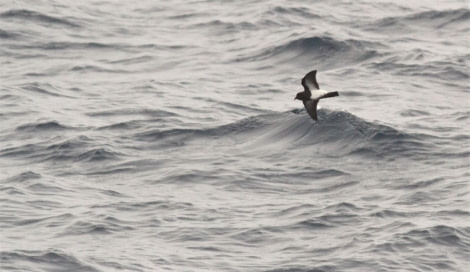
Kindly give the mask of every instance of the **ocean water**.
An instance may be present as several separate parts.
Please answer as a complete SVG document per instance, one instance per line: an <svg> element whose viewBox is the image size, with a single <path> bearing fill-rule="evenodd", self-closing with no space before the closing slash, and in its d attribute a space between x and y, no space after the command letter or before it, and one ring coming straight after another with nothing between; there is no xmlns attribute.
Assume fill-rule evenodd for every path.
<svg viewBox="0 0 470 272"><path fill-rule="evenodd" d="M469 64L470 10L468 1L362 0L309 1L305 0L237 1L194 0L150 1L0 1L0 271L267 271L271 272L344 271L470 271L470 194L469 185L470 126ZM321 88L338 91L341 96L320 101L319 122L312 121L295 95L302 90L301 77L315 68Z"/></svg>

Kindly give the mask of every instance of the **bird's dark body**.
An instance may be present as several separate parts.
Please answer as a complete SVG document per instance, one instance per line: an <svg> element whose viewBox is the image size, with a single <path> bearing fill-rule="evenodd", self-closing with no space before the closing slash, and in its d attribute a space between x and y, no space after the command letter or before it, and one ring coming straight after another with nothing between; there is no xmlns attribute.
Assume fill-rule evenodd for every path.
<svg viewBox="0 0 470 272"><path fill-rule="evenodd" d="M320 99L332 97L339 96L339 93L335 91L333 92L328 92L320 89L318 82L316 80L316 75L317 71L313 70L305 75L301 82L305 91L297 93L295 99L302 101L307 111L313 120L317 121L317 112L316 114L317 105Z"/></svg>

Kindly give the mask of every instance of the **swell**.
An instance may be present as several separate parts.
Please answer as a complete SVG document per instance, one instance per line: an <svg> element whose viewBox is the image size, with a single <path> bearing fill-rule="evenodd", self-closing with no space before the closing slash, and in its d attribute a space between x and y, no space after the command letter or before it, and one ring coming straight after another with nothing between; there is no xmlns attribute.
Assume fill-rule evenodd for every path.
<svg viewBox="0 0 470 272"><path fill-rule="evenodd" d="M48 26L53 25L65 26L74 28L78 28L81 26L78 24L70 21L63 18L56 17L25 9L14 9L1 13L0 14L0 18L15 19L34 22L47 24Z"/></svg>
<svg viewBox="0 0 470 272"><path fill-rule="evenodd" d="M48 161L56 163L69 161L74 162L92 162L112 160L118 160L123 154L111 145L101 145L93 139L85 136L79 136L73 138L65 139L62 137L56 137L51 140L32 144L28 144L6 148L0 150L0 157L11 158L18 158L31 160L34 162L44 162ZM45 123L46 128L40 131L47 131L60 129L64 129L58 126L54 122L50 123ZM33 132L39 128L36 126L21 128L28 132Z"/></svg>
<svg viewBox="0 0 470 272"><path fill-rule="evenodd" d="M86 42L64 41L54 41L38 42L34 41L27 44L16 44L14 49L38 49L47 51L50 50L94 50L99 51L118 50L123 51L129 53L140 53L144 50L149 50L153 49L158 50L165 50L165 52L186 50L192 46L180 45L170 45L148 44L133 44L125 42L121 43L106 43L94 41Z"/></svg>
<svg viewBox="0 0 470 272"><path fill-rule="evenodd" d="M469 228L455 228L451 226L443 225L438 225L426 228L416 228L403 233L399 233L394 235L392 240L377 246L378 250L385 247L393 252L399 252L407 248L426 245L444 246L464 248L468 248L470 244L470 237Z"/></svg>
<svg viewBox="0 0 470 272"><path fill-rule="evenodd" d="M19 34L11 32L12 31L8 31L6 30L0 29L0 39L15 39L19 37Z"/></svg>
<svg viewBox="0 0 470 272"><path fill-rule="evenodd" d="M81 271L99 271L73 256L64 252L57 250L50 249L45 251L30 250L0 251L0 257L2 260L2 267L7 269L10 268L14 271Z"/></svg>
<svg viewBox="0 0 470 272"><path fill-rule="evenodd" d="M369 27L370 29L374 29L378 31L391 30L401 32L412 29L417 26L423 26L430 29L454 28L461 25L465 27L468 23L470 19L470 10L463 8L461 9L439 11L435 10L415 13L410 15L389 17L379 20Z"/></svg>
<svg viewBox="0 0 470 272"><path fill-rule="evenodd" d="M359 63L381 56L381 54L378 50L384 47L381 43L350 39L346 40L339 40L326 36L315 36L313 37L304 37L291 39L279 45L275 45L254 53L250 53L244 56L239 56L236 61L261 61L265 60L274 61L280 63L289 62L312 63L318 63L318 68L325 68L333 65L340 60L342 64L349 63Z"/></svg>
<svg viewBox="0 0 470 272"><path fill-rule="evenodd" d="M438 139L429 135L407 133L386 125L366 121L347 112L320 109L318 113L320 122L313 122L303 110L296 110L280 113L272 113L249 117L233 123L221 126L199 129L186 129L182 128L161 130L153 130L139 133L134 136L139 140L153 142L162 146L175 144L182 145L195 141L208 140L228 145L235 144L241 149L262 154L268 152L281 153L285 150L297 150L302 153L314 150L320 151L331 156L356 155L377 158L393 158L400 157L427 158L431 152L435 152L435 146L432 142Z"/></svg>
<svg viewBox="0 0 470 272"><path fill-rule="evenodd" d="M433 79L440 79L450 86L455 82L468 80L470 77L467 67L461 64L462 60L468 56L464 56L457 58L444 61L429 61L423 63L421 60L424 56L430 54L418 49L414 49L409 52L404 57L395 57L386 61L372 62L369 65L370 69L376 70L403 76L418 77L423 77ZM417 61L415 63L405 63L409 60Z"/></svg>
<svg viewBox="0 0 470 272"><path fill-rule="evenodd" d="M38 132L51 131L64 130L69 128L55 121L47 121L49 122L34 123L30 123L18 126L16 130L20 132Z"/></svg>
<svg viewBox="0 0 470 272"><path fill-rule="evenodd" d="M22 85L20 88L23 90L33 93L33 94L46 96L61 97L72 98L72 96L65 95L63 90L59 88L59 87L49 83L32 82Z"/></svg>
<svg viewBox="0 0 470 272"><path fill-rule="evenodd" d="M314 122L303 109L284 112L275 112L253 116L221 126L201 128L169 128L145 130L126 136L125 138L153 144L161 148L168 147L177 147L192 143L198 143L215 144L219 146L235 146L242 152L253 152L260 155L281 155L287 150L300 153L307 152L309 156L316 154L334 157L349 155L392 160L398 157L420 159L426 159L433 154L441 156L462 155L462 154L445 154L446 150L438 147L443 142L447 142L453 140L424 134L408 133L380 123L367 121L347 112L321 109L318 112L320 122ZM60 131L63 136L57 136L47 141L7 148L0 150L0 157L19 157L36 161L57 161L90 162L113 160L118 160L126 154L112 144L101 145L97 139L81 136L70 138L66 137L66 132L77 129L65 126L55 121L25 124L16 127L16 132L26 137L32 133L55 134ZM113 128L120 130L128 128L125 126Z"/></svg>

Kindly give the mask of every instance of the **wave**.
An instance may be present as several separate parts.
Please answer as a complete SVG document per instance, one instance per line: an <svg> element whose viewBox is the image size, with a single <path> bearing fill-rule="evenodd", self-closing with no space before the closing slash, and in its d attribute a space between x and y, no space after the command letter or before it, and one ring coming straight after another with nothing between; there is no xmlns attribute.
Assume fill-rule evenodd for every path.
<svg viewBox="0 0 470 272"><path fill-rule="evenodd" d="M57 144L50 145L43 150L42 158L45 160L50 160L54 161L59 160L70 160L76 162L92 162L108 160L117 160L122 154L108 146L97 146L94 140L84 136L79 137L64 141Z"/></svg>
<svg viewBox="0 0 470 272"><path fill-rule="evenodd" d="M77 161L82 161L93 162L100 161L117 159L118 157L118 153L111 150L107 148L93 148L91 149L86 151L75 156L74 160Z"/></svg>
<svg viewBox="0 0 470 272"><path fill-rule="evenodd" d="M79 65L75 66L71 67L73 68L68 69L68 71L75 72L83 73L87 72L100 73L115 73L128 74L132 73L131 71L122 69L109 68L105 68L100 66L94 65Z"/></svg>
<svg viewBox="0 0 470 272"><path fill-rule="evenodd" d="M231 21L228 19L221 19L209 20L206 22L194 24L190 27L197 28L209 28L214 29L222 34L243 31L250 31L264 29L274 27L272 28L285 27L286 25L293 26L299 26L295 19L301 18L305 18L309 20L316 19L321 19L321 16L315 14L304 8L297 7L267 6L265 10L259 12L262 14L254 21L252 17L250 20ZM169 19L181 21L183 19L193 18L197 16L204 18L209 18L203 15L194 13L189 13L185 14L168 17Z"/></svg>
<svg viewBox="0 0 470 272"><path fill-rule="evenodd" d="M0 29L0 39L14 39L18 37L19 35L15 33L12 33L12 32Z"/></svg>
<svg viewBox="0 0 470 272"><path fill-rule="evenodd" d="M236 146L238 151L245 155L278 157L288 150L303 156L329 157L356 156L374 159L394 160L398 157L421 159L426 159L434 153L446 152L437 148L444 139L424 134L416 134L408 133L380 123L367 121L347 112L324 109L318 109L319 122L314 122L303 109L283 112L273 112L249 117L235 122L220 126L201 128L163 128L144 130L139 123L120 124L116 127L97 127L97 131L105 129L126 130L132 125L138 132L127 134L122 137L152 144L159 148L172 148L194 143L199 144L203 142L227 147ZM71 138L64 138L65 135L56 135L48 141L8 148L0 150L0 157L20 157L36 161L66 161L90 163L100 161L119 161L126 155L121 148L116 148L111 145L104 145L95 139L82 136ZM21 125L15 130L19 133L36 133L40 132L56 134L57 131L66 131L73 129L54 121ZM346 173L317 173L334 176L348 174Z"/></svg>
<svg viewBox="0 0 470 272"><path fill-rule="evenodd" d="M21 45L16 45L16 49L31 49L54 50L65 50L70 49L74 50L89 49L94 49L98 50L103 49L117 49L126 48L126 45L118 44L109 44L94 42L69 42L54 41L50 42L39 42L35 43L35 42L29 44Z"/></svg>
<svg viewBox="0 0 470 272"><path fill-rule="evenodd" d="M7 148L0 150L0 157L7 157L11 158L20 157L23 159L29 159L35 162L43 162L47 161L54 162L88 162L93 163L99 161L116 161L124 154L107 145L102 146L93 139L83 136L79 136L69 139L64 139L61 137L56 137L48 141L32 144L28 144L16 147ZM39 128L35 126L31 126L23 129L28 130L32 129L33 131ZM52 128L48 128L48 130L62 129L52 125ZM48 122L45 126L50 126ZM45 131L43 129L39 131ZM52 143L49 141L55 141Z"/></svg>
<svg viewBox="0 0 470 272"><path fill-rule="evenodd" d="M421 12L403 16L390 17L378 20L374 24L369 26L369 28L379 31L390 30L402 32L408 31L418 26L423 26L433 30L445 28L452 28L454 31L456 26L461 26L468 30L468 25L470 18L470 10L463 8L454 10L436 11L437 10Z"/></svg>
<svg viewBox="0 0 470 272"><path fill-rule="evenodd" d="M319 266L311 267L304 267L284 268L278 268L266 270L262 271L264 272L320 272L333 271L337 271L341 270L338 266L334 265L317 265Z"/></svg>
<svg viewBox="0 0 470 272"><path fill-rule="evenodd" d="M93 234L101 235L105 235L110 234L114 232L118 232L131 230L134 228L129 226L124 225L121 221L116 219L113 217L107 217L101 222L97 222L79 221L75 222L71 225L65 230L63 231L62 236L88 235L95 235Z"/></svg>
<svg viewBox="0 0 470 272"><path fill-rule="evenodd" d="M54 25L59 25L76 28L82 27L78 24L65 19L51 16L43 14L38 12L25 9L19 9L17 10L11 10L1 13L0 14L0 18L17 19L26 21L30 21L42 23L47 24L47 26Z"/></svg>
<svg viewBox="0 0 470 272"><path fill-rule="evenodd" d="M145 108L141 109L127 108L119 108L121 109L103 111L99 111L87 113L87 115L92 117L96 117L121 116L142 115L146 116L155 117L172 117L177 116L177 114L169 111L161 110L149 109Z"/></svg>
<svg viewBox="0 0 470 272"><path fill-rule="evenodd" d="M30 171L26 171L12 177L7 178L6 181L7 182L15 183L19 183L30 180L39 179L41 178L41 175L37 173Z"/></svg>
<svg viewBox="0 0 470 272"><path fill-rule="evenodd" d="M255 24L248 22L244 21L236 23L231 22L227 22L222 20L216 19L218 20L213 20L206 22L193 25L194 29L205 28L210 28L215 29L219 31L224 34L232 32L251 30L254 30L259 28L259 26Z"/></svg>
<svg viewBox="0 0 470 272"><path fill-rule="evenodd" d="M72 98L74 97L63 94L64 91L58 87L53 85L49 83L31 82L32 83L25 84L19 87L23 90L25 90L34 94L47 96L60 97Z"/></svg>
<svg viewBox="0 0 470 272"><path fill-rule="evenodd" d="M257 152L261 154L281 153L287 150L295 150L300 153L307 152L309 157L316 153L329 156L356 155L375 158L387 158L392 159L398 156L411 158L428 157L434 145L428 141L433 141L432 136L406 133L389 126L373 122L369 122L347 112L322 109L318 110L319 122L314 122L303 109L279 113L278 112L249 117L230 124L202 129L190 129L180 128L148 131L135 134L135 138L142 141L150 141L157 144L161 147L178 146L200 140L208 140L220 142L226 141L227 145L234 144L246 152Z"/></svg>
<svg viewBox="0 0 470 272"><path fill-rule="evenodd" d="M0 257L2 260L2 267L6 268L10 267L14 271L22 270L23 271L68 271L100 271L83 262L73 256L61 251L49 249L44 251L30 250L0 251Z"/></svg>
<svg viewBox="0 0 470 272"><path fill-rule="evenodd" d="M239 56L236 61L259 61L268 60L280 63L285 63L287 59L291 62L310 64L312 63L318 63L317 67L324 69L331 66L337 65L337 63L345 64L350 63L360 63L382 55L378 50L384 46L376 42L369 42L357 40L337 40L333 38L325 36L316 37L298 38L290 40L283 44L270 47L248 56Z"/></svg>
<svg viewBox="0 0 470 272"><path fill-rule="evenodd" d="M55 130L63 130L67 129L67 127L55 121L50 121L48 122L36 123L32 123L21 125L16 128L17 131L38 132L48 131Z"/></svg>
<svg viewBox="0 0 470 272"><path fill-rule="evenodd" d="M403 63L408 58L415 58L415 56L422 56L419 50L413 50L404 58L396 58L378 62L371 62L368 66L372 69L389 73L392 72L398 75L415 77L414 76L436 79L440 79L448 84L452 84L452 81L468 80L470 77L467 67L460 65L457 60L455 61L441 61L421 62L418 64L413 64Z"/></svg>
<svg viewBox="0 0 470 272"><path fill-rule="evenodd" d="M310 9L299 7L292 7L274 6L276 7L272 7L266 12L264 13L271 15L290 15L294 17L301 17L308 18L310 21L313 18L317 19L321 19L321 16L312 12L311 11Z"/></svg>
<svg viewBox="0 0 470 272"><path fill-rule="evenodd" d="M413 246L431 245L438 246L450 246L462 248L466 248L470 245L469 240L469 228L456 228L445 225L438 225L428 228L414 229L407 232L394 235L393 241L378 245L378 248L386 247L387 249L391 248L398 252L408 247Z"/></svg>

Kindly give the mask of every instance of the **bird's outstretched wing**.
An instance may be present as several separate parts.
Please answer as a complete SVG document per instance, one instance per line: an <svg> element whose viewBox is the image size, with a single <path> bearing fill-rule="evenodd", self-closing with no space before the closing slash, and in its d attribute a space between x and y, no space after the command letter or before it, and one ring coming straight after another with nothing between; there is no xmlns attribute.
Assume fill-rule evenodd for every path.
<svg viewBox="0 0 470 272"><path fill-rule="evenodd" d="M304 105L307 111L312 118L313 120L317 121L317 111L316 113L317 108L318 100L307 100L309 101L304 101Z"/></svg>
<svg viewBox="0 0 470 272"><path fill-rule="evenodd" d="M310 93L313 90L320 90L319 85L316 80L316 76L317 70L313 70L305 75L301 82L301 83L303 86L305 91Z"/></svg>

